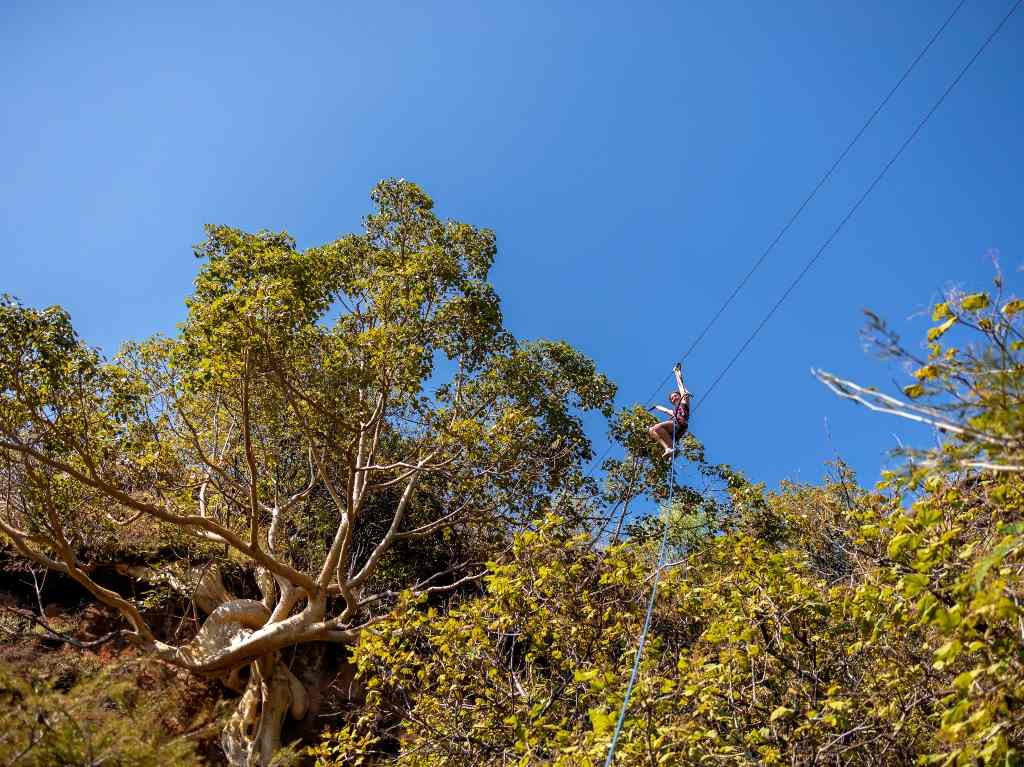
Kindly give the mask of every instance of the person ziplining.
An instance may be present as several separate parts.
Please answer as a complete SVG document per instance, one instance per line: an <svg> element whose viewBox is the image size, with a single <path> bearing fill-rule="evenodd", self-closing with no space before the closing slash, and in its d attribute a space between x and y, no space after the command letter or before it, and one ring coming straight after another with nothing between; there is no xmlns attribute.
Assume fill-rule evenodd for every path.
<svg viewBox="0 0 1024 767"><path fill-rule="evenodd" d="M677 363L673 369L677 388L669 394L668 398L673 406L673 410L660 405L656 405L649 409L667 414L670 418L651 427L647 432L664 448L663 457L671 457L674 452L675 444L687 433L692 394L684 385L681 372L682 368L681 363Z"/></svg>

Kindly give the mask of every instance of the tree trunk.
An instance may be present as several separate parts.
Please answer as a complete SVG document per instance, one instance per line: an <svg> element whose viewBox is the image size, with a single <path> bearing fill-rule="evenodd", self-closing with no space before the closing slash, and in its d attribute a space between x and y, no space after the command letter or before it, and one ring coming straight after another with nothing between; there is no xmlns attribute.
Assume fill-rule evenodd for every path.
<svg viewBox="0 0 1024 767"><path fill-rule="evenodd" d="M275 654L260 659L252 665L251 677L235 711L229 720L222 734L221 743L231 767L267 767L281 747L281 732L287 715L300 720L305 714L308 702L308 696L302 684L281 661L279 655Z"/></svg>
<svg viewBox="0 0 1024 767"><path fill-rule="evenodd" d="M222 732L221 745L231 767L269 767L281 748L282 731L288 714L300 721L311 713L314 725L320 724L315 715L323 691L325 646L314 650L308 644L299 655L289 654L288 664L281 659L281 638L287 638L290 630L272 619L271 605L276 594L275 580L265 571L257 574L263 600L237 598L226 589L217 566L155 569L119 564L118 572L135 578L165 583L195 603L207 616L195 636L186 644L178 646L156 644L155 654L167 662L218 678L226 687L242 695ZM275 625L285 630L279 636L267 642L262 655L255 658L223 663L218 669L208 666L250 641L254 633ZM294 673L290 667L293 661L297 664Z"/></svg>
<svg viewBox="0 0 1024 767"><path fill-rule="evenodd" d="M281 733L287 714L298 720L305 716L310 700L303 684L280 659L280 653L275 650L247 664L226 667L215 674L227 688L243 692L237 706L222 732L221 743L229 764L233 767L268 767L281 746ZM194 668L245 642L255 631L267 625L270 611L260 600L234 598L224 587L218 567L166 578L173 587L191 596L208 616L193 639L181 647L167 647L158 655L172 663Z"/></svg>

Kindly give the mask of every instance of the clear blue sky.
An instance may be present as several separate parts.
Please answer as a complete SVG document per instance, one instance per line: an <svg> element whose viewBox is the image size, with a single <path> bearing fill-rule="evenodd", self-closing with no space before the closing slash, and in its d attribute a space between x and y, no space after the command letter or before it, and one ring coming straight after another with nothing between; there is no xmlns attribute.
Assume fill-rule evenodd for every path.
<svg viewBox="0 0 1024 767"><path fill-rule="evenodd" d="M177 3L161 11L146 3L8 3L0 14L0 62L5 118L0 129L0 287L33 305L63 304L86 339L112 352L123 338L174 331L197 266L191 252L205 222L288 230L306 247L358 229L372 184L384 175L415 179L436 199L441 214L497 230L500 249L494 275L511 329L522 337L564 338L586 351L620 384L621 403L645 398L955 4L954 0L841 3L716 1L661 3ZM1024 260L1024 17L1021 10L1001 34L693 421L713 460L732 462L758 480L818 480L831 451L823 423L828 418L835 446L871 483L898 433L922 442L932 438L833 398L807 372L813 365L883 386L898 372L864 355L857 336L864 306L887 316L916 343L928 324L918 313L947 283L986 287L992 274L985 252L998 248L1011 283L1020 290ZM1007 0L969 0L960 15L728 313L688 362L688 383L699 395L1007 7Z"/></svg>

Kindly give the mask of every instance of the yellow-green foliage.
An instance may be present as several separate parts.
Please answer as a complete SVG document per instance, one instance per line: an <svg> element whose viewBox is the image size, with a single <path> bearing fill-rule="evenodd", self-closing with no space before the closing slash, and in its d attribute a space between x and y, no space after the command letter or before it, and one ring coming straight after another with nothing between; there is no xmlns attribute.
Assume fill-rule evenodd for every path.
<svg viewBox="0 0 1024 767"><path fill-rule="evenodd" d="M616 764L1014 764L1024 726L1019 554L1024 544L1024 485L1016 474L956 483L937 475L927 478L909 509L900 503L901 494L855 492L847 478L818 487L787 486L765 501L783 533L771 544L742 523L712 538L664 576L653 629ZM651 567L651 549L629 545L594 553L584 537L573 537L553 518L538 530L518 536L510 561L493 567L484 595L444 610L407 602L358 647L357 662L370 690L367 708L358 719L329 734L317 752L319 765L365 764L380 760L406 765L593 764L605 753L632 661Z"/></svg>

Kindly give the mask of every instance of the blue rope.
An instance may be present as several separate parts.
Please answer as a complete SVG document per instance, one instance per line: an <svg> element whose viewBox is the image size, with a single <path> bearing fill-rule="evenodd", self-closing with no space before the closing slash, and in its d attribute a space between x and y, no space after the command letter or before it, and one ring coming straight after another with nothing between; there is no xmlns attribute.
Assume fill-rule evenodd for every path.
<svg viewBox="0 0 1024 767"><path fill-rule="evenodd" d="M604 765L610 767L613 763L617 744L623 728L633 689L637 679L647 637L650 627L661 573L665 563L665 556L667 552L670 526L667 519L664 524L657 564L655 571L644 623L635 657L631 675ZM676 422L673 417L672 451L668 469L668 506L670 513L674 490L674 466L676 443Z"/></svg>

